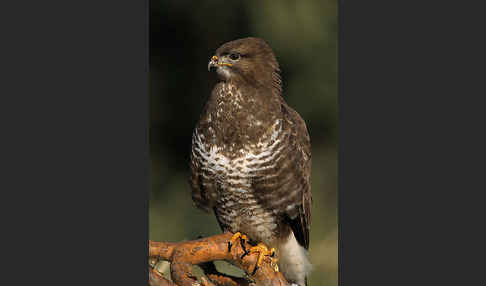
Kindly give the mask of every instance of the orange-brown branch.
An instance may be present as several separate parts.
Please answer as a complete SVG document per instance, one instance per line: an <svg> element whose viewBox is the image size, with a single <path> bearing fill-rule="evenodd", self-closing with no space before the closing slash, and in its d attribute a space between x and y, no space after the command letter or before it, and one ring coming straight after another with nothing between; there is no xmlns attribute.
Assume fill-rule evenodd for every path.
<svg viewBox="0 0 486 286"><path fill-rule="evenodd" d="M154 285L173 285L184 286L201 285L191 272L192 265L202 265L202 268L211 280L218 285L228 285L233 286L250 285L246 279L232 277L218 273L214 268L208 267L208 262L218 260L224 260L238 267L248 273L252 273L256 264L258 255L256 254L249 254L241 258L244 253L243 249L239 243L233 245L230 252L228 252L228 242L233 234L231 233L225 233L209 237L185 242L175 243L159 242L149 241L149 256L171 262L171 271L172 284L151 284ZM250 279L255 280L256 285L269 286L279 285L284 286L288 286L289 284L280 272L276 272L271 264L271 259L266 257L262 265ZM204 281L202 285L212 285L211 282ZM245 248L250 249L251 245L245 242Z"/></svg>
<svg viewBox="0 0 486 286"><path fill-rule="evenodd" d="M240 277L236 277L229 275L221 273L217 270L213 262L209 262L207 263L201 264L199 265L207 277L217 285L224 286L250 286L250 282L248 279Z"/></svg>
<svg viewBox="0 0 486 286"><path fill-rule="evenodd" d="M178 286L172 282L173 281L168 280L155 270L149 268L149 283L150 285L165 286Z"/></svg>

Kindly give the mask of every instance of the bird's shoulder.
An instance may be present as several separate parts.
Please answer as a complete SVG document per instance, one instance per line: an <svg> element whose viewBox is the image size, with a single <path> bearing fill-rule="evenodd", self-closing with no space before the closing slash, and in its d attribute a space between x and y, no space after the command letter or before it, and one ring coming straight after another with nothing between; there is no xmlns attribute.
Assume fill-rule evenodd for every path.
<svg viewBox="0 0 486 286"><path fill-rule="evenodd" d="M306 123L305 121L296 110L291 107L285 102L282 99L281 106L283 119L289 124L290 139L303 154L305 161L310 161L311 157L311 145L310 138Z"/></svg>

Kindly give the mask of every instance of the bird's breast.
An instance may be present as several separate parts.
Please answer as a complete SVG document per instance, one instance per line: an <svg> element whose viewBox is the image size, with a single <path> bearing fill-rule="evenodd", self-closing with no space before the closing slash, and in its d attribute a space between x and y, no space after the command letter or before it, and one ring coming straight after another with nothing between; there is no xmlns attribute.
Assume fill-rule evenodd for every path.
<svg viewBox="0 0 486 286"><path fill-rule="evenodd" d="M218 140L218 133L210 126L205 130L200 130L196 129L193 135L192 150L192 155L197 158L200 163L202 169L207 171L216 177L234 185L242 185L250 188L250 180L260 176L260 172L274 167L280 156L284 146L285 134L283 134L281 120L276 120L263 136L257 141L252 141L234 140L224 141Z"/></svg>
<svg viewBox="0 0 486 286"><path fill-rule="evenodd" d="M222 145L208 137L208 132L203 132L196 130L193 136L193 157L198 159L201 176L204 182L215 187L213 189L216 207L219 219L229 230L234 232L239 231L247 234L250 238L260 241L270 241L277 226L275 215L271 210L263 208L258 199L259 193L254 183L275 175L277 171L276 166L282 158L283 143L285 136L282 131L282 124L280 120L276 120L265 134L256 142L238 146L232 145L231 142Z"/></svg>

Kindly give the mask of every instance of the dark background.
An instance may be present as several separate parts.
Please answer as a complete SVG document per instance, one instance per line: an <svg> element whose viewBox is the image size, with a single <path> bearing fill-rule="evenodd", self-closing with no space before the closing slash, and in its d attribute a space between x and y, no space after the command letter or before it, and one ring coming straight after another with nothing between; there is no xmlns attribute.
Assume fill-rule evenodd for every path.
<svg viewBox="0 0 486 286"><path fill-rule="evenodd" d="M221 232L214 216L204 213L193 206L187 181L189 174L188 166L192 131L198 119L203 106L217 80L216 74L207 72L207 64L216 49L227 41L250 36L260 37L266 40L275 52L282 71L284 98L306 121L311 138L313 162L311 179L313 198L310 255L314 268L310 278L310 285L337 285L338 280L337 175L337 104L338 36L337 1L170 1L152 0L150 12L150 162L149 238L158 241L177 241L215 234Z"/></svg>

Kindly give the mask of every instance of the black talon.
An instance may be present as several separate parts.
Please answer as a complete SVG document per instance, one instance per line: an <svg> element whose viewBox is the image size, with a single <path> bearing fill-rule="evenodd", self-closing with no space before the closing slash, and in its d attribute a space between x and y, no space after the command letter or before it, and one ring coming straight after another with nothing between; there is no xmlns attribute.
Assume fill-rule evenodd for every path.
<svg viewBox="0 0 486 286"><path fill-rule="evenodd" d="M248 252L245 246L245 242L244 244L245 240L244 239L240 239L240 243L242 248L244 252L244 254L239 258L242 259L247 255L249 254L249 250Z"/></svg>
<svg viewBox="0 0 486 286"><path fill-rule="evenodd" d="M247 251L245 245L245 240L244 239L240 239L240 243L242 248L246 253Z"/></svg>
<svg viewBox="0 0 486 286"><path fill-rule="evenodd" d="M232 245L230 241L228 243L228 252L231 252L231 249Z"/></svg>
<svg viewBox="0 0 486 286"><path fill-rule="evenodd" d="M259 267L258 266L257 264L254 269L255 270L253 270L251 275L254 275Z"/></svg>
<svg viewBox="0 0 486 286"><path fill-rule="evenodd" d="M249 252L245 250L245 251L241 257L239 258L242 259L247 255L250 253Z"/></svg>

